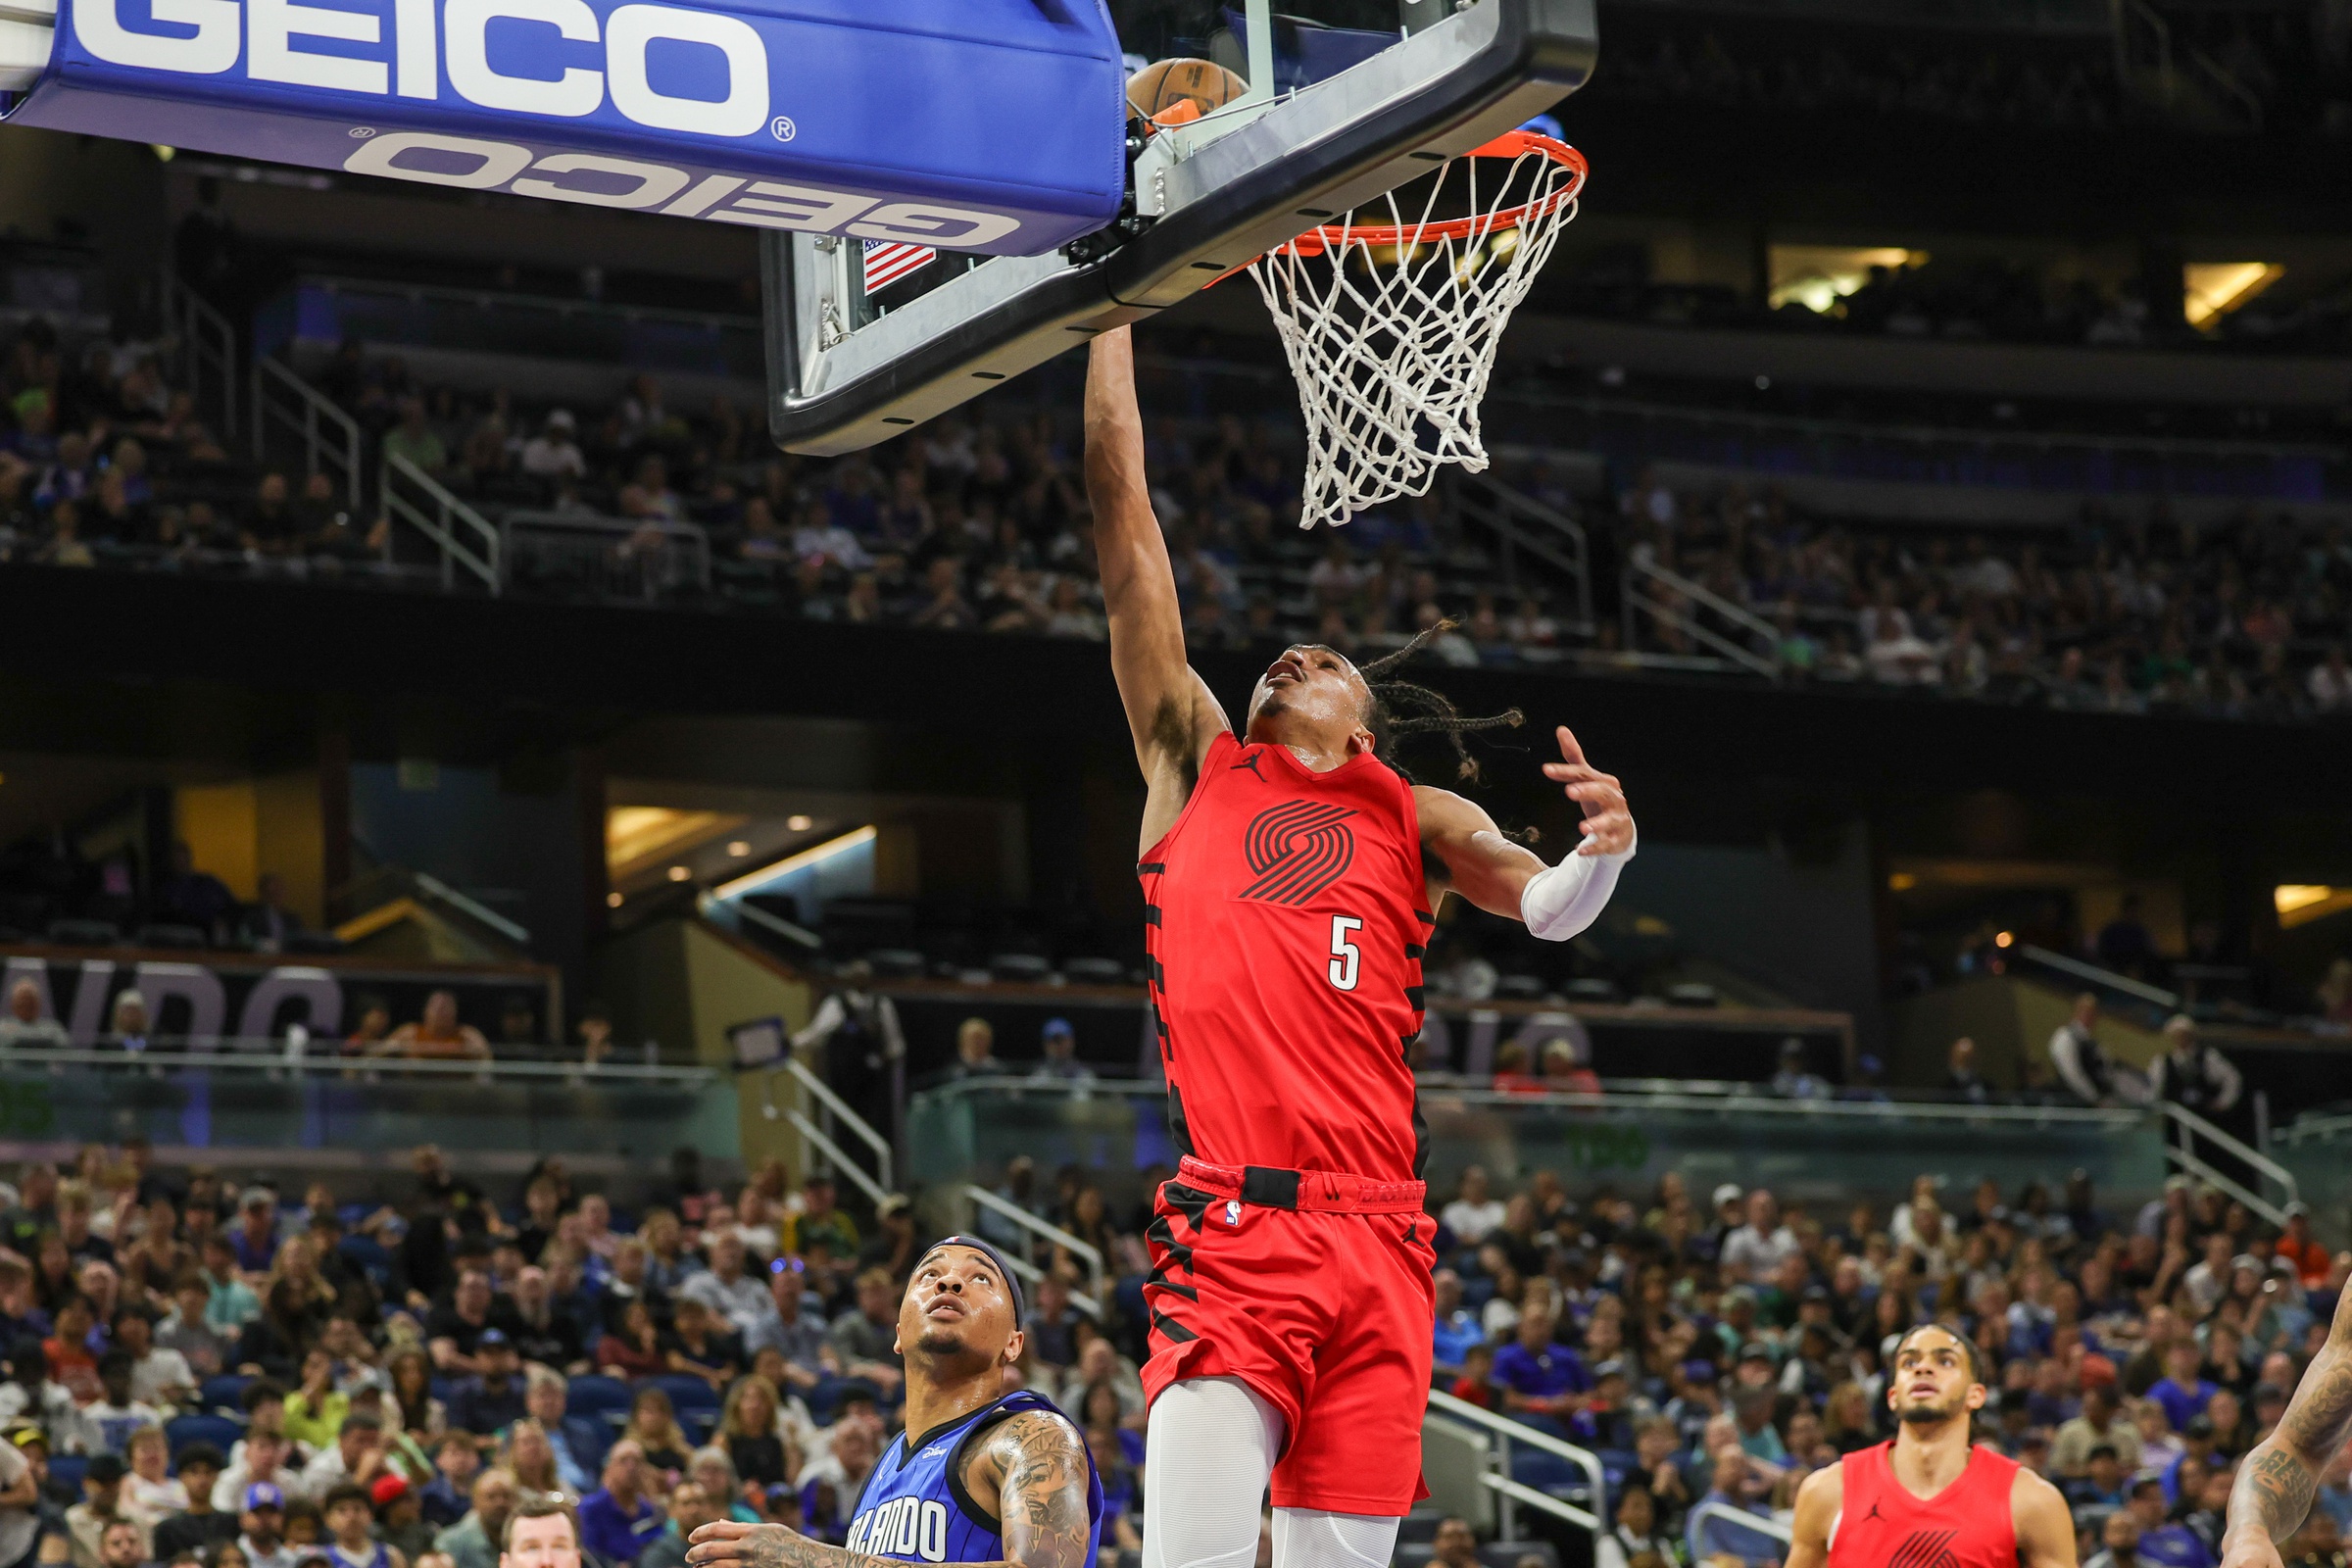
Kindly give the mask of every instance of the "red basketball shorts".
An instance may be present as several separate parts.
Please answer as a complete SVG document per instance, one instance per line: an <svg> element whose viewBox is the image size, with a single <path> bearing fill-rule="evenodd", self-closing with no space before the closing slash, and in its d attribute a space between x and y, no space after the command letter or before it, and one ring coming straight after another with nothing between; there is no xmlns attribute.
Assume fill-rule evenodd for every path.
<svg viewBox="0 0 2352 1568"><path fill-rule="evenodd" d="M1149 1397L1185 1379L1227 1375L1242 1380L1283 1413L1288 1441L1271 1478L1275 1506L1402 1517L1421 1496L1421 1434L1433 1356L1433 1220L1423 1212L1424 1183L1378 1183L1340 1173L1213 1166L1186 1156L1176 1178L1162 1185L1149 1235L1152 1267L1143 1292L1151 1313L1151 1357L1141 1372Z"/></svg>

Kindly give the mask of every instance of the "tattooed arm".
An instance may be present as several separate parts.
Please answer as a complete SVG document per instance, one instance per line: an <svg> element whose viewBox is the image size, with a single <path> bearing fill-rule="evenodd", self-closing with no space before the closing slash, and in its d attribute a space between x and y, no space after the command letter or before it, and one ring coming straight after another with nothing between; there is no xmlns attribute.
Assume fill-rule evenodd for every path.
<svg viewBox="0 0 2352 1568"><path fill-rule="evenodd" d="M2275 1568L2282 1561L2276 1545L2299 1530L2309 1513L2321 1476L2352 1436L2352 1289L2340 1297L2329 1337L2305 1373L2276 1430L2247 1456L2232 1487L2223 1546L2223 1568Z"/></svg>
<svg viewBox="0 0 2352 1568"><path fill-rule="evenodd" d="M1082 1439L1065 1419L1032 1410L1002 1421L962 1472L967 1490L978 1499L996 1498L1006 1556L1004 1561L970 1568L1085 1568L1092 1531L1089 1504L1091 1461ZM694 1531L686 1560L695 1568L904 1568L897 1560L816 1543L784 1526L718 1521Z"/></svg>

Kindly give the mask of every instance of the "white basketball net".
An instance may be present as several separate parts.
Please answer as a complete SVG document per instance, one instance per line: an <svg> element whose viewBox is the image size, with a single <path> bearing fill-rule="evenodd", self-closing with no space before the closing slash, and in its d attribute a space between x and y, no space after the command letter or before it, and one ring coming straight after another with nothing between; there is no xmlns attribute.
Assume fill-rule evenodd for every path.
<svg viewBox="0 0 2352 1568"><path fill-rule="evenodd" d="M1478 417L1502 332L1574 211L1585 168L1544 149L1560 145L1525 135L1515 156L1471 155L1451 160L1440 172L1414 219L1404 217L1395 192L1383 197L1387 213L1360 210L1250 264L1300 389L1308 448L1300 526L1341 525L1360 512L1431 488L1439 464L1454 463L1475 473L1489 466ZM1442 195L1468 181L1469 220L1434 217Z"/></svg>

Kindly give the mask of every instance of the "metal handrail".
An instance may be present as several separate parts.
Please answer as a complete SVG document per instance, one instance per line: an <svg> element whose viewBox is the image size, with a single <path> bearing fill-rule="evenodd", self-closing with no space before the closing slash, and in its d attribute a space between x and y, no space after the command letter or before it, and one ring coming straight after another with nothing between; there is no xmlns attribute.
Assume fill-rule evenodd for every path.
<svg viewBox="0 0 2352 1568"><path fill-rule="evenodd" d="M2183 1149L2168 1146L2166 1152L2168 1163L2242 1203L2252 1212L2274 1226L2284 1227L2286 1216L2284 1208L2272 1202L2200 1157Z"/></svg>
<svg viewBox="0 0 2352 1568"><path fill-rule="evenodd" d="M144 1052L30 1046L0 1048L0 1061L14 1066L40 1065L109 1069L146 1073L163 1068L337 1076L353 1071L398 1076L577 1081L583 1076L637 1083L667 1083L707 1087L718 1081L713 1068L577 1061L550 1062L466 1058L425 1058L342 1053L339 1042L314 1040L317 1050L290 1055L283 1037L210 1036L206 1037L154 1037Z"/></svg>
<svg viewBox="0 0 2352 1568"><path fill-rule="evenodd" d="M2017 950L2020 956L2036 963L2106 988L2123 992L2166 1008L2177 1008L2181 1003L2179 995L2078 958L2032 944L2021 944Z"/></svg>
<svg viewBox="0 0 2352 1568"><path fill-rule="evenodd" d="M355 514L362 505L363 434L355 419L279 361L257 358L253 366L251 392L253 454L257 463L267 460L267 441L272 416L280 423L298 430L303 442L307 470L323 472L327 460L342 467L348 502ZM270 400L271 382L276 389L293 395L299 413L290 412Z"/></svg>
<svg viewBox="0 0 2352 1568"><path fill-rule="evenodd" d="M540 511L514 511L504 514L498 525L503 569L513 573L521 555L516 543L516 534L547 533L591 536L617 548L650 532L658 533L665 543L675 541L689 547L690 568L688 575L693 585L708 594L712 586L711 559L708 531L693 523L663 518L627 519L590 513L556 513Z"/></svg>
<svg viewBox="0 0 2352 1568"><path fill-rule="evenodd" d="M1016 1274L1033 1285L1041 1285L1049 1276L1046 1270L1025 1258L1009 1253L1004 1253L1004 1261ZM1069 1298L1071 1303L1100 1320L1102 1315L1101 1302L1094 1297L1073 1291Z"/></svg>
<svg viewBox="0 0 2352 1568"><path fill-rule="evenodd" d="M1485 525L1503 538L1506 560L1512 547L1529 551L1567 576L1573 582L1578 613L1570 629L1585 636L1593 628L1589 536L1578 520L1499 480L1491 473L1456 475L1449 496L1459 515ZM1522 514L1559 538L1557 544L1521 526L1512 514Z"/></svg>
<svg viewBox="0 0 2352 1568"><path fill-rule="evenodd" d="M786 1113L787 1119L801 1134L803 1138L827 1156L836 1172L846 1176L878 1206L891 1194L852 1158L802 1110L795 1108Z"/></svg>
<svg viewBox="0 0 2352 1568"><path fill-rule="evenodd" d="M1598 1516L1594 1513L1495 1472L1487 1471L1479 1473L1478 1482L1514 1502L1524 1503L1583 1528L1592 1528Z"/></svg>
<svg viewBox="0 0 2352 1568"><path fill-rule="evenodd" d="M1770 1516L1753 1514L1710 1499L1702 1499L1689 1511L1686 1527L1687 1531L1703 1518L1723 1518L1784 1544L1793 1543L1792 1526Z"/></svg>
<svg viewBox="0 0 2352 1568"><path fill-rule="evenodd" d="M1085 1260L1088 1265L1093 1293L1099 1298L1102 1298L1105 1276L1104 1261L1101 1250L1065 1230L979 1185L967 1183L962 1190L965 1197L1022 1227L1048 1239Z"/></svg>
<svg viewBox="0 0 2352 1568"><path fill-rule="evenodd" d="M1597 1454L1440 1390L1431 1389L1427 1400L1430 1411L1481 1428L1499 1440L1494 1456L1500 1467L1499 1476L1480 1478L1504 1499L1502 1536L1509 1540L1513 1534L1512 1502L1526 1499L1521 1494L1532 1491L1509 1477L1509 1449L1512 1443L1523 1443L1578 1465L1590 1478L1593 1507L1589 1511L1537 1492L1557 1507L1551 1510L1592 1531L1596 1544L1605 1525L1607 1488L1605 1473ZM1496 1486L1495 1479L1509 1484Z"/></svg>
<svg viewBox="0 0 2352 1568"><path fill-rule="evenodd" d="M384 456L378 491L385 515L408 523L440 547L443 588L454 587L456 567L462 565L495 596L502 592L500 533L484 517L405 456L389 453ZM398 492L393 480L399 478L422 491L435 510L430 514ZM471 546L457 535L460 524L470 530L477 544Z"/></svg>
<svg viewBox="0 0 2352 1568"><path fill-rule="evenodd" d="M2148 1114L2141 1109L2066 1104L2034 1105L1981 1104L1964 1101L1793 1101L1756 1094L1752 1085L1727 1085L1724 1093L1699 1094L1650 1089L1656 1080L1603 1080L1602 1094L1548 1091L1501 1092L1486 1088L1445 1088L1446 1100L1471 1105L1675 1110L1733 1111L1800 1119L1856 1118L1885 1121L1916 1118L1976 1123L2006 1121L2044 1125L2058 1122L2120 1128L2141 1124ZM969 1078L934 1087L925 1093L963 1095L986 1092L1059 1093L1072 1096L1082 1092L1058 1081L1004 1075ZM1165 1088L1155 1080L1097 1078L1082 1091L1096 1097L1164 1098Z"/></svg>
<svg viewBox="0 0 2352 1568"><path fill-rule="evenodd" d="M2274 1131L2271 1136L2275 1143L2297 1144L2309 1140L2331 1137L2352 1130L2352 1115L2334 1115L2322 1117L2302 1117L2285 1127Z"/></svg>
<svg viewBox="0 0 2352 1568"><path fill-rule="evenodd" d="M889 1142L831 1089L812 1068L788 1053L779 1063L800 1085L805 1093L811 1097L872 1151L877 1160L876 1172L885 1191L895 1188L893 1153Z"/></svg>
<svg viewBox="0 0 2352 1568"><path fill-rule="evenodd" d="M219 386L221 435L232 438L237 433L237 404L235 367L236 333L225 318L185 283L167 266L163 274L163 301L166 319L184 344L182 376L186 389L202 409L207 367L214 368Z"/></svg>
<svg viewBox="0 0 2352 1568"><path fill-rule="evenodd" d="M416 871L410 874L416 888L433 899L449 904L466 916L488 927L516 945L527 947L532 939L528 929L487 907L477 901L425 872Z"/></svg>
<svg viewBox="0 0 2352 1568"><path fill-rule="evenodd" d="M331 294L374 295L414 300L436 300L478 307L503 307L542 310L561 316L579 316L632 321L662 321L703 326L714 330L758 332L762 324L760 317L685 310L669 307L623 305L500 290L475 289L305 273L296 283L317 286Z"/></svg>
<svg viewBox="0 0 2352 1568"><path fill-rule="evenodd" d="M2224 1175L2186 1144L2166 1143L2164 1153L2171 1163L2219 1187L2275 1225L2286 1225L2286 1204L2303 1202L2303 1188L2295 1182L2295 1173L2256 1148L2174 1101L2157 1101L2153 1107L2192 1140L2199 1137L2217 1144L2286 1191L2286 1203L2273 1203Z"/></svg>
<svg viewBox="0 0 2352 1568"><path fill-rule="evenodd" d="M769 932L814 952L822 952L823 939L807 929L749 904L738 901L729 906L729 911L738 918L746 919ZM712 899L713 904L722 902Z"/></svg>
<svg viewBox="0 0 2352 1568"><path fill-rule="evenodd" d="M1687 612L1679 612L1636 586L1637 578L1652 580L1767 639L1778 640L1775 626L1692 580L1651 562L1630 561L1621 574L1621 598L1626 645L1637 642L1636 610L1675 622L1690 637L1719 652L1734 662L1770 679L1780 675L1779 662L1759 655L1735 640L1716 633Z"/></svg>

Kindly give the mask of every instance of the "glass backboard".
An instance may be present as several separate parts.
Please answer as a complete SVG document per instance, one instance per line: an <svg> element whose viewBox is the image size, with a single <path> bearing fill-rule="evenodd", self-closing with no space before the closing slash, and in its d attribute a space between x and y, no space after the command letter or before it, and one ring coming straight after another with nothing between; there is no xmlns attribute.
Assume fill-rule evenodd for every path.
<svg viewBox="0 0 2352 1568"><path fill-rule="evenodd" d="M1110 0L1109 8L1130 72L1162 60L1206 59L1234 73L1248 89L1229 105L1189 123L1127 138L1128 198L1110 226L1044 255L980 258L889 249L832 236L780 233L763 236L772 434L785 449L819 456L858 450L897 435L1106 330L1175 305L1269 249L1402 185L1547 111L1589 78L1598 51L1592 0Z"/></svg>

